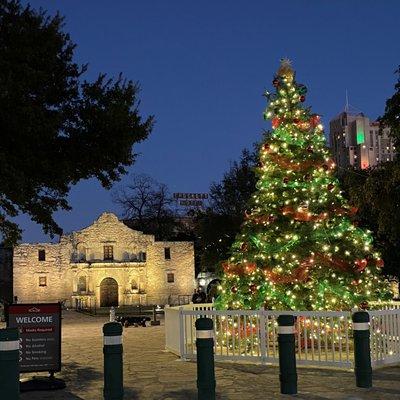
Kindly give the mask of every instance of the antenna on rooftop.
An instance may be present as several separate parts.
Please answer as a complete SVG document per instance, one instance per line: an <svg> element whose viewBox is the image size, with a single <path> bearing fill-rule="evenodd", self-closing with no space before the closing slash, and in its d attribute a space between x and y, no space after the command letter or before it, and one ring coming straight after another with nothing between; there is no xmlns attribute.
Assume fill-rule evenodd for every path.
<svg viewBox="0 0 400 400"><path fill-rule="evenodd" d="M348 91L346 88L345 95L345 106L344 111L347 113L357 115L362 113L359 109L350 104L349 101Z"/></svg>

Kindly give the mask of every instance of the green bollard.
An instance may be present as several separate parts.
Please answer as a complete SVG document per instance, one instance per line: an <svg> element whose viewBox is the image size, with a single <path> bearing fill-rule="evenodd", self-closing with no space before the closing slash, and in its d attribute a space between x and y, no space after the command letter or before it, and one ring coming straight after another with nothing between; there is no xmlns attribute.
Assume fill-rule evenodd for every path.
<svg viewBox="0 0 400 400"><path fill-rule="evenodd" d="M215 379L214 356L214 342L213 335L214 337L213 322L211 318L200 318L195 321L196 331L197 366L197 378L198 400L215 400L215 391L216 383Z"/></svg>
<svg viewBox="0 0 400 400"><path fill-rule="evenodd" d="M0 329L0 397L9 400L18 400L20 391L19 374L19 335L18 328L7 328L5 329Z"/></svg>
<svg viewBox="0 0 400 400"><path fill-rule="evenodd" d="M372 373L370 349L370 335L369 322L370 320L368 312L362 311L357 311L352 316L353 326L354 344L355 366L356 386L362 388L372 388Z"/></svg>
<svg viewBox="0 0 400 400"><path fill-rule="evenodd" d="M122 335L122 324L115 322L110 322L103 325L104 343L103 351L104 357L104 387L103 392L105 400L122 400L124 395L123 382L123 358Z"/></svg>
<svg viewBox="0 0 400 400"><path fill-rule="evenodd" d="M295 329L294 327L295 319L293 315L280 315L278 318L278 341L279 357L280 379L280 384L281 394L297 394L297 377L295 351Z"/></svg>

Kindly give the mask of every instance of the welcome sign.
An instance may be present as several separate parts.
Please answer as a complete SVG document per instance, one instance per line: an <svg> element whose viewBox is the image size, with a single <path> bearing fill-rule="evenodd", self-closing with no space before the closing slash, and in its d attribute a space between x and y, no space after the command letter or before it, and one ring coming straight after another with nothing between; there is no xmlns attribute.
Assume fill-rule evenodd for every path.
<svg viewBox="0 0 400 400"><path fill-rule="evenodd" d="M42 371L57 372L61 370L61 305L58 303L48 303L44 304L15 304L8 306L8 327L15 327L19 329L20 337L20 348L19 352L20 356L19 360L21 372L37 372Z"/></svg>

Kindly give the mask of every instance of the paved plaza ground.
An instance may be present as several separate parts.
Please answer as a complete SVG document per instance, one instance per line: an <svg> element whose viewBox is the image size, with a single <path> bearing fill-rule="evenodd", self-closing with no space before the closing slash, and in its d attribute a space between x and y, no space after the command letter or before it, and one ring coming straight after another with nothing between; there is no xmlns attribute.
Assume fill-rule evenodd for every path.
<svg viewBox="0 0 400 400"><path fill-rule="evenodd" d="M374 372L374 388L370 390L363 390L355 388L355 380L352 372L298 368L299 379L298 386L300 393L296 396L279 395L279 372L277 367L244 364L216 363L217 392L219 400L250 400L283 399L325 400L325 399L362 400L400 399L400 366L381 369ZM140 328L130 327L124 330L123 336L124 346L124 367L125 399L138 400L197 400L196 383L196 364L192 362L181 362L175 355L164 351L164 326ZM62 370L58 375L66 381L67 389L55 392L31 392L21 394L21 400L75 400L101 400L103 381L102 326L107 318L87 316L68 310L64 315L63 323Z"/></svg>

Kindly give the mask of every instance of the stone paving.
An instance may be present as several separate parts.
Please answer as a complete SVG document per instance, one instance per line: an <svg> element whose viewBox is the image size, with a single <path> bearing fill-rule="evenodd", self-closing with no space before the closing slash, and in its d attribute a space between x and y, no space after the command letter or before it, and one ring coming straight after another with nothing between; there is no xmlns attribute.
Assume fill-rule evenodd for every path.
<svg viewBox="0 0 400 400"><path fill-rule="evenodd" d="M354 376L352 372L304 368L298 368L299 379L298 384L299 392L297 396L279 395L279 372L277 367L244 364L224 363L216 363L217 400L263 400L274 399L335 400L391 400L400 399L400 366L381 369L374 372L374 388L366 390L356 388ZM140 328L130 327L124 330L124 369L125 399L136 400L197 400L196 381L196 364L192 362L181 362L175 355L164 351L164 326ZM67 389L55 392L31 392L21 394L21 400L101 400L103 380L102 327L107 318L86 316L68 310L64 314L63 325L62 372L57 375L66 381Z"/></svg>

